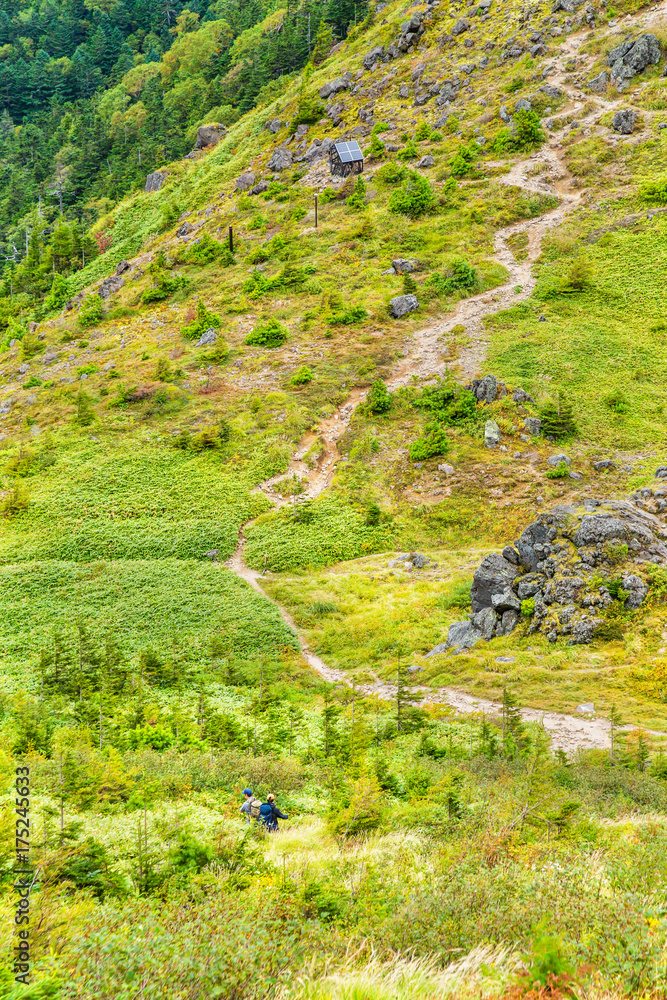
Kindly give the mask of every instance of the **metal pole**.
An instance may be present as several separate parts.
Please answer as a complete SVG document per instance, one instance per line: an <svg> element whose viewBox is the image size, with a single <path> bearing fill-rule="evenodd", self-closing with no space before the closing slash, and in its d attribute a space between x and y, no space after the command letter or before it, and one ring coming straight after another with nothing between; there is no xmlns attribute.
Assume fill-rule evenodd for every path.
<svg viewBox="0 0 667 1000"><path fill-rule="evenodd" d="M234 251L233 240L233 230L232 226L229 226L229 247L230 253L234 254L233 253Z"/></svg>
<svg viewBox="0 0 667 1000"><path fill-rule="evenodd" d="M318 197L319 196L315 195L315 228L319 227L318 226Z"/></svg>

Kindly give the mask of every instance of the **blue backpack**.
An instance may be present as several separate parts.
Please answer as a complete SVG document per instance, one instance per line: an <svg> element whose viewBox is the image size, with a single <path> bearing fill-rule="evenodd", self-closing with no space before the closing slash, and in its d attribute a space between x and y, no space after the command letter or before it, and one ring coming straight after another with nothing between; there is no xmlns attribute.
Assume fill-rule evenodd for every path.
<svg viewBox="0 0 667 1000"><path fill-rule="evenodd" d="M261 808L260 806L259 822L269 825L272 819L272 811L271 807L269 803L262 803Z"/></svg>

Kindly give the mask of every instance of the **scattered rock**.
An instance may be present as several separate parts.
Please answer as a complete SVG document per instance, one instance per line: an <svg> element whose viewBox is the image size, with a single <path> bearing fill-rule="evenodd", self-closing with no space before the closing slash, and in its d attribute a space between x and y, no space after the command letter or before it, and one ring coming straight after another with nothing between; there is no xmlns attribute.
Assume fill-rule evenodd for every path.
<svg viewBox="0 0 667 1000"><path fill-rule="evenodd" d="M531 102L523 98L521 98L515 102L515 111L523 110L528 111L532 111L532 106Z"/></svg>
<svg viewBox="0 0 667 1000"><path fill-rule="evenodd" d="M269 186L267 182L263 180L255 184L250 191L250 195L257 195L267 191Z"/></svg>
<svg viewBox="0 0 667 1000"><path fill-rule="evenodd" d="M608 74L604 70L595 77L588 81L586 85L589 90L596 93L601 93L606 90L609 80Z"/></svg>
<svg viewBox="0 0 667 1000"><path fill-rule="evenodd" d="M579 481L583 479L583 474L577 471L570 471L569 474L569 478L576 481Z"/></svg>
<svg viewBox="0 0 667 1000"><path fill-rule="evenodd" d="M98 295L104 300L108 299L113 294L117 293L124 286L124 278L117 274L104 279L98 291Z"/></svg>
<svg viewBox="0 0 667 1000"><path fill-rule="evenodd" d="M167 175L165 171L158 171L147 175L144 190L147 193L153 193L160 190L165 180Z"/></svg>
<svg viewBox="0 0 667 1000"><path fill-rule="evenodd" d="M213 549L208 551L204 554L205 558L208 558L215 562L219 553L219 549Z"/></svg>
<svg viewBox="0 0 667 1000"><path fill-rule="evenodd" d="M635 610L641 606L648 593L649 587L640 577L635 574L628 574L621 576L623 589L629 594L624 605L631 610Z"/></svg>
<svg viewBox="0 0 667 1000"><path fill-rule="evenodd" d="M392 259L392 267L395 273L399 274L402 273L412 273L418 270L418 263L416 259L412 258L408 259L401 258Z"/></svg>
<svg viewBox="0 0 667 1000"><path fill-rule="evenodd" d="M403 317L419 308L419 302L416 296L412 294L408 294L392 298L389 304L389 309L391 316L398 319Z"/></svg>
<svg viewBox="0 0 667 1000"><path fill-rule="evenodd" d="M278 118L274 118L274 119L267 123L265 127L268 130L273 134L276 134L282 127L282 123Z"/></svg>
<svg viewBox="0 0 667 1000"><path fill-rule="evenodd" d="M398 94L399 98L404 99L409 98L409 88L407 84L404 83L399 86Z"/></svg>
<svg viewBox="0 0 667 1000"><path fill-rule="evenodd" d="M431 167L435 164L435 160L433 156L427 154L420 159L417 164L417 168L426 168Z"/></svg>
<svg viewBox="0 0 667 1000"><path fill-rule="evenodd" d="M534 403L533 398L521 388L516 388L513 392L512 398L514 402L518 404L522 404L528 402Z"/></svg>
<svg viewBox="0 0 667 1000"><path fill-rule="evenodd" d="M319 95L322 100L326 99L332 95L350 88L352 80L352 74L347 74L337 78L323 85L319 90Z"/></svg>
<svg viewBox="0 0 667 1000"><path fill-rule="evenodd" d="M531 435L535 436L539 435L541 428L541 421L539 418L529 417L524 420L524 427Z"/></svg>
<svg viewBox="0 0 667 1000"><path fill-rule="evenodd" d="M454 474L455 470L453 466L447 463L443 463L438 465L438 471L442 473L448 477Z"/></svg>
<svg viewBox="0 0 667 1000"><path fill-rule="evenodd" d="M496 448L499 444L501 435L499 425L493 420L487 420L485 425L484 436L484 443L487 448L492 449Z"/></svg>
<svg viewBox="0 0 667 1000"><path fill-rule="evenodd" d="M562 453L554 455L550 456L547 460L547 464L555 468L562 463L568 466L572 465L569 457Z"/></svg>
<svg viewBox="0 0 667 1000"><path fill-rule="evenodd" d="M291 167L293 158L291 151L284 147L277 147L268 162L268 169L272 171L279 172Z"/></svg>
<svg viewBox="0 0 667 1000"><path fill-rule="evenodd" d="M131 269L132 265L126 260L121 260L118 264L116 268L116 275L121 275Z"/></svg>
<svg viewBox="0 0 667 1000"><path fill-rule="evenodd" d="M495 376L488 375L481 379L474 379L469 387L478 401L487 404L494 402L498 394L499 382Z"/></svg>
<svg viewBox="0 0 667 1000"><path fill-rule="evenodd" d="M595 714L595 709L593 703L584 703L577 706L576 711L580 714Z"/></svg>
<svg viewBox="0 0 667 1000"><path fill-rule="evenodd" d="M215 329L211 327L204 332L194 346L199 347L212 345L217 342L217 333Z"/></svg>
<svg viewBox="0 0 667 1000"><path fill-rule="evenodd" d="M634 130L638 116L636 112L631 109L627 109L615 112L612 122L612 128L616 131L622 134L631 134Z"/></svg>
<svg viewBox="0 0 667 1000"><path fill-rule="evenodd" d="M492 597L497 594L503 594L512 589L513 582L521 571L518 566L510 562L500 553L493 553L486 557L475 572L471 589L471 603L473 613L492 607Z"/></svg>
<svg viewBox="0 0 667 1000"><path fill-rule="evenodd" d="M499 116L505 124L509 124L512 120L509 114L505 105L502 105L499 112Z"/></svg>
<svg viewBox="0 0 667 1000"><path fill-rule="evenodd" d="M616 470L617 466L615 462L610 459L605 459L593 463L593 467L596 471L611 470Z"/></svg>
<svg viewBox="0 0 667 1000"><path fill-rule="evenodd" d="M465 18L460 18L455 23L451 30L452 35L457 36L469 30L471 26L471 22Z"/></svg>
<svg viewBox="0 0 667 1000"><path fill-rule="evenodd" d="M502 555L505 560L513 565L519 565L520 560L518 552L511 546L507 545L503 550Z"/></svg>
<svg viewBox="0 0 667 1000"><path fill-rule="evenodd" d="M431 561L429 557L427 557L422 554L418 553L414 553L412 556L412 565L416 568L424 568Z"/></svg>
<svg viewBox="0 0 667 1000"><path fill-rule="evenodd" d="M610 73L611 80L616 83L619 90L625 89L629 80L646 69L650 65L657 64L660 60L661 52L660 43L654 34L642 34L635 40L627 39L608 53L607 62L611 68Z"/></svg>
<svg viewBox="0 0 667 1000"><path fill-rule="evenodd" d="M182 238L188 235L193 232L195 228L189 221L185 221L176 231L176 236Z"/></svg>
<svg viewBox="0 0 667 1000"><path fill-rule="evenodd" d="M667 466L659 466L655 473L655 478L667 478Z"/></svg>
<svg viewBox="0 0 667 1000"><path fill-rule="evenodd" d="M198 128L194 150L198 150L215 147L226 135L226 130L223 125L215 124L208 124Z"/></svg>
<svg viewBox="0 0 667 1000"><path fill-rule="evenodd" d="M366 70L371 70L375 64L382 61L385 53L384 46L377 46L372 49L364 56L362 61L363 65Z"/></svg>
<svg viewBox="0 0 667 1000"><path fill-rule="evenodd" d="M239 191L246 191L250 189L254 186L256 178L254 173L251 170L238 176L235 183L235 189Z"/></svg>
<svg viewBox="0 0 667 1000"><path fill-rule="evenodd" d="M435 647L427 656L431 656L436 654L436 652L445 652L450 649L455 653L458 653L473 648L483 637L482 632L476 628L469 620L464 622L457 622L450 625L446 643Z"/></svg>

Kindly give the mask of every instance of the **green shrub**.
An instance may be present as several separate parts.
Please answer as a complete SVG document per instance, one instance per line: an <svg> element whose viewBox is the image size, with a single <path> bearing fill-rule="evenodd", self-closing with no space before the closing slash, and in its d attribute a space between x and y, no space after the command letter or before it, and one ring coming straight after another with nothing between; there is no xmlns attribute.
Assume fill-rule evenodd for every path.
<svg viewBox="0 0 667 1000"><path fill-rule="evenodd" d="M321 119L324 115L325 111L325 107L316 91L307 95L303 90L299 96L296 112L291 124L295 128L301 124L313 124Z"/></svg>
<svg viewBox="0 0 667 1000"><path fill-rule="evenodd" d="M392 398L386 387L385 382L381 379L376 379L373 383L369 391L364 404L364 409L371 414L380 414L385 413L392 407Z"/></svg>
<svg viewBox="0 0 667 1000"><path fill-rule="evenodd" d="M416 130L414 139L417 141L423 141L430 138L431 134L431 130L429 124L423 119L419 124Z"/></svg>
<svg viewBox="0 0 667 1000"><path fill-rule="evenodd" d="M182 259L189 264L196 264L202 266L217 260L227 263L233 263L234 259L227 244L216 240L209 233L204 233L198 241L190 244L182 255Z"/></svg>
<svg viewBox="0 0 667 1000"><path fill-rule="evenodd" d="M552 480L566 478L569 476L569 467L565 462L561 461L557 466L552 468L547 471L546 476L547 478Z"/></svg>
<svg viewBox="0 0 667 1000"><path fill-rule="evenodd" d="M405 161L409 159L413 159L418 158L419 152L413 139L409 138L403 150L398 153L398 159Z"/></svg>
<svg viewBox="0 0 667 1000"><path fill-rule="evenodd" d="M628 413L630 409L630 404L623 392L621 390L617 390L605 397L604 401L606 406L614 412L620 415L623 415Z"/></svg>
<svg viewBox="0 0 667 1000"><path fill-rule="evenodd" d="M218 330L221 325L221 320L218 315L209 311L201 298L198 302L196 316L192 321L183 328L182 335L185 339L192 340L198 340L207 329L211 328Z"/></svg>
<svg viewBox="0 0 667 1000"><path fill-rule="evenodd" d="M365 153L366 157L370 159L380 159L384 158L386 151L384 143L378 138L377 134L373 132L371 136L370 144Z"/></svg>
<svg viewBox="0 0 667 1000"><path fill-rule="evenodd" d="M450 295L458 291L463 291L471 293L479 290L481 284L476 269L462 258L454 258L450 263L444 275L437 272L429 276L425 284L427 289L435 296Z"/></svg>
<svg viewBox="0 0 667 1000"><path fill-rule="evenodd" d="M444 427L440 423L433 421L426 425L423 435L411 444L409 451L411 461L423 461L435 456L446 455L449 449L449 444Z"/></svg>
<svg viewBox="0 0 667 1000"><path fill-rule="evenodd" d="M60 273L55 273L53 279L51 288L44 302L45 309L48 311L57 311L63 308L70 296L68 284L65 278Z"/></svg>
<svg viewBox="0 0 667 1000"><path fill-rule="evenodd" d="M97 295L92 295L87 298L78 316L78 322L81 327L88 328L96 326L103 318L104 313L102 299Z"/></svg>
<svg viewBox="0 0 667 1000"><path fill-rule="evenodd" d="M307 365L302 365L290 379L290 383L295 386L306 385L312 382L314 376L311 370Z"/></svg>
<svg viewBox="0 0 667 1000"><path fill-rule="evenodd" d="M411 171L401 188L393 193L389 200L389 211L406 215L414 219L433 210L434 206L434 195L429 181L415 172Z"/></svg>
<svg viewBox="0 0 667 1000"><path fill-rule="evenodd" d="M667 176L663 176L658 178L650 180L641 185L639 192L640 198L647 201L656 201L661 204L667 204Z"/></svg>
<svg viewBox="0 0 667 1000"><path fill-rule="evenodd" d="M350 325L361 322L367 318L368 313L364 307L358 305L352 306L347 309L334 313L331 318L331 323L338 325Z"/></svg>
<svg viewBox="0 0 667 1000"><path fill-rule="evenodd" d="M320 204L326 204L336 199L337 195L336 191L330 186L326 186L323 190L319 195L319 200Z"/></svg>
<svg viewBox="0 0 667 1000"><path fill-rule="evenodd" d="M372 135L377 135L383 132L391 130L391 126L386 122L380 121L375 124L372 129Z"/></svg>
<svg viewBox="0 0 667 1000"><path fill-rule="evenodd" d="M479 151L479 147L472 143L467 146L461 146L452 159L450 163L451 174L455 177L464 176L472 170L474 163Z"/></svg>
<svg viewBox="0 0 667 1000"><path fill-rule="evenodd" d="M545 139L538 114L534 110L520 109L513 115L511 126L500 131L493 145L493 152L499 153L523 151L537 146L543 143Z"/></svg>
<svg viewBox="0 0 667 1000"><path fill-rule="evenodd" d="M572 406L560 395L557 402L548 400L540 410L541 430L545 437L558 440L575 434L577 430L572 411Z"/></svg>
<svg viewBox="0 0 667 1000"><path fill-rule="evenodd" d="M413 399L413 405L418 409L423 409L431 413L440 422L448 426L453 426L472 422L478 420L477 402L475 397L471 391L463 389L455 384L443 382L440 386L427 386Z"/></svg>
<svg viewBox="0 0 667 1000"><path fill-rule="evenodd" d="M366 206L366 185L362 176L358 175L356 179L353 193L347 198L346 202L347 206L355 210L363 210Z"/></svg>
<svg viewBox="0 0 667 1000"><path fill-rule="evenodd" d="M385 184L397 184L404 180L407 172L405 167L399 164L394 161L390 161L382 166L377 172L375 176L378 181Z"/></svg>
<svg viewBox="0 0 667 1000"><path fill-rule="evenodd" d="M535 609L535 597L530 597L532 598L525 599L521 601L521 613L526 617L530 617L534 615Z"/></svg>
<svg viewBox="0 0 667 1000"><path fill-rule="evenodd" d="M275 348L280 346L288 340L288 333L284 326L277 321L274 317L270 317L265 323L261 323L257 326L246 336L245 343L251 346L258 346L270 348Z"/></svg>

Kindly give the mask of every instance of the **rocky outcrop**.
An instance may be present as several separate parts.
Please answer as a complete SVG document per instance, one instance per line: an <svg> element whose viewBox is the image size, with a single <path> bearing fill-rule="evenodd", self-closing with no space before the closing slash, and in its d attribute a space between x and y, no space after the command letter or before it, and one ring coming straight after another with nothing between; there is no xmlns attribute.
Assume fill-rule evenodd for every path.
<svg viewBox="0 0 667 1000"><path fill-rule="evenodd" d="M211 148L218 144L226 134L224 126L217 124L208 124L198 128L194 150L199 150Z"/></svg>
<svg viewBox="0 0 667 1000"><path fill-rule="evenodd" d="M394 318L400 319L419 308L419 302L416 296L412 294L408 294L395 297L390 300L389 307L390 315Z"/></svg>
<svg viewBox="0 0 667 1000"><path fill-rule="evenodd" d="M236 178L235 189L242 192L249 190L254 186L256 178L255 174L251 171L247 171Z"/></svg>
<svg viewBox="0 0 667 1000"><path fill-rule="evenodd" d="M634 130L638 117L636 112L630 109L617 111L612 120L612 128L616 131L622 134L631 134Z"/></svg>
<svg viewBox="0 0 667 1000"><path fill-rule="evenodd" d="M364 69L371 70L379 63L387 63L405 53L412 51L425 30L424 20L426 11L417 11L411 15L410 19L402 24L398 36L387 47L377 46L367 52L362 61Z"/></svg>
<svg viewBox="0 0 667 1000"><path fill-rule="evenodd" d="M268 169L273 171L280 172L290 167L293 159L291 151L284 147L277 147L268 162Z"/></svg>
<svg viewBox="0 0 667 1000"><path fill-rule="evenodd" d="M98 291L98 294L101 299L106 300L112 295L116 293L124 286L124 278L118 274L105 278Z"/></svg>
<svg viewBox="0 0 667 1000"><path fill-rule="evenodd" d="M339 92L350 88L352 84L352 74L348 72L341 76L323 85L319 90L319 97L324 100Z"/></svg>
<svg viewBox="0 0 667 1000"><path fill-rule="evenodd" d="M166 178L166 172L162 171L158 171L147 175L144 190L147 193L153 193L160 190Z"/></svg>
<svg viewBox="0 0 667 1000"><path fill-rule="evenodd" d="M660 43L654 34L643 34L635 39L627 39L608 53L607 62L611 68L610 75L612 82L616 83L617 89L622 90L627 88L629 80L646 69L650 65L657 64L660 60L661 54Z"/></svg>
<svg viewBox="0 0 667 1000"><path fill-rule="evenodd" d="M652 564L667 565L667 528L664 518L667 507L667 489L643 488L624 501L587 500L580 506L559 506L541 515L525 529L515 544L485 558L475 573L471 590L472 611L468 621L453 623L443 647L456 652L471 648L478 642L509 634L522 619L529 633L542 632L552 643L563 637L569 645L590 642L605 623L608 610L614 606L634 611L641 607L649 593L649 569Z"/></svg>

